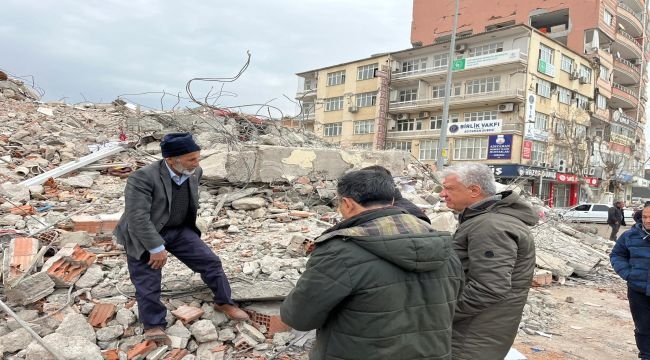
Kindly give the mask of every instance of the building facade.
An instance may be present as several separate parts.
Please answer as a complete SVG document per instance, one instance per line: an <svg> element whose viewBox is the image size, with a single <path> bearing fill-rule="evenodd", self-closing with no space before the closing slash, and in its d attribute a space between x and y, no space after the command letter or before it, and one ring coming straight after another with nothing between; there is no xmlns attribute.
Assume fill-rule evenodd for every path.
<svg viewBox="0 0 650 360"><path fill-rule="evenodd" d="M647 63L650 55L648 43L648 16L647 5L644 0L606 0L595 2L584 2L553 0L505 0L500 2L499 6L486 9L482 2L475 0L463 0L458 23L457 38L459 42L465 37L525 23L536 29L545 36L588 58L592 65L591 75L594 81L593 102L588 127L589 166L583 169L584 175L604 180L601 190L631 200L631 187L642 175L647 160L645 134L647 93ZM436 3L426 0L414 0L411 40L414 46L447 42L451 37L454 1ZM559 62L550 71L559 69L560 75L564 65L568 68L568 60L560 56ZM538 70L551 56L546 52L537 59ZM578 73L570 76L579 80L588 73L578 68Z"/></svg>

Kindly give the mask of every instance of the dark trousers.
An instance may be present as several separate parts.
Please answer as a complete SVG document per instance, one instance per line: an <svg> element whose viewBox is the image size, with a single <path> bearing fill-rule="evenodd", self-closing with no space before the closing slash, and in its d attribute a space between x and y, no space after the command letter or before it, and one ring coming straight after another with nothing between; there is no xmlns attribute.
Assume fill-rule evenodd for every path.
<svg viewBox="0 0 650 360"><path fill-rule="evenodd" d="M612 228L610 236L610 240L615 242L617 239L617 234L619 230L621 225L619 224L610 224L611 229Z"/></svg>
<svg viewBox="0 0 650 360"><path fill-rule="evenodd" d="M161 235L165 241L165 247L167 251L175 256L193 271L200 274L201 278L214 294L214 301L218 304L233 304L231 297L231 289L220 260L204 242L199 238L198 234L188 227L176 227L162 230ZM161 290L161 269L155 270L148 265L150 252L145 252L139 260L127 255L127 262L131 280L135 287L140 321L143 323L145 329L161 326L166 328L166 308L160 300Z"/></svg>
<svg viewBox="0 0 650 360"><path fill-rule="evenodd" d="M650 359L650 297L645 295L645 294L628 288L628 292L627 292L631 314L635 325L635 330L634 330L637 347L639 351L639 357L643 359Z"/></svg>

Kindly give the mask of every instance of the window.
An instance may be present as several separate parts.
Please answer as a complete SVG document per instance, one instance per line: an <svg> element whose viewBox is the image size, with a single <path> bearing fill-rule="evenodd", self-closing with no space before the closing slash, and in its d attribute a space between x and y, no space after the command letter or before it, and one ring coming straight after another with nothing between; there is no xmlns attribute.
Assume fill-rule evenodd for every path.
<svg viewBox="0 0 650 360"><path fill-rule="evenodd" d="M338 122L340 123L336 123L326 124L324 126L324 136L328 137L341 135L342 129L342 123Z"/></svg>
<svg viewBox="0 0 650 360"><path fill-rule="evenodd" d="M421 71L426 69L427 58L421 58L419 59L415 59L409 60L402 62L402 72L414 72Z"/></svg>
<svg viewBox="0 0 650 360"><path fill-rule="evenodd" d="M531 152L531 158L533 161L537 161L541 163L545 162L545 156L547 148L547 144L543 142L533 141Z"/></svg>
<svg viewBox="0 0 650 360"><path fill-rule="evenodd" d="M325 99L325 111L332 111L341 110L343 107L343 96L339 97Z"/></svg>
<svg viewBox="0 0 650 360"><path fill-rule="evenodd" d="M387 142L386 145L386 149L393 149L407 151L411 152L411 141L395 141L391 142Z"/></svg>
<svg viewBox="0 0 650 360"><path fill-rule="evenodd" d="M477 112L470 112L464 113L464 121L468 122L469 121L475 121L492 120L496 120L498 115L498 111L479 111Z"/></svg>
<svg viewBox="0 0 650 360"><path fill-rule="evenodd" d="M582 95L576 93L575 95L576 101L576 106L582 109L587 110L589 109L589 99L586 97Z"/></svg>
<svg viewBox="0 0 650 360"><path fill-rule="evenodd" d="M605 81L609 82L609 69L603 65L600 65L599 78Z"/></svg>
<svg viewBox="0 0 650 360"><path fill-rule="evenodd" d="M549 121L549 116L546 114L538 112L536 112L535 115L535 119L534 128L540 130L545 131L548 129Z"/></svg>
<svg viewBox="0 0 650 360"><path fill-rule="evenodd" d="M558 99L560 103L566 104L570 104L571 103L572 91L563 87L558 86L559 99Z"/></svg>
<svg viewBox="0 0 650 360"><path fill-rule="evenodd" d="M442 128L443 118L442 114L438 114L440 115L435 115L430 117L430 130L438 130ZM457 113L455 114L449 114L449 118L448 123L455 123L459 121L459 114Z"/></svg>
<svg viewBox="0 0 650 360"><path fill-rule="evenodd" d="M605 211L605 212L609 211L609 206L605 205L593 205L592 211Z"/></svg>
<svg viewBox="0 0 650 360"><path fill-rule="evenodd" d="M355 121L354 124L354 134L366 134L373 133L374 131L374 125L375 121L373 120L364 120L360 121Z"/></svg>
<svg viewBox="0 0 650 360"><path fill-rule="evenodd" d="M366 93L356 94L356 106L359 107L365 107L374 106L376 103L377 93L375 92L370 92Z"/></svg>
<svg viewBox="0 0 650 360"><path fill-rule="evenodd" d="M433 160L438 158L438 144L439 144L438 140L421 140L420 145L419 160Z"/></svg>
<svg viewBox="0 0 650 360"><path fill-rule="evenodd" d="M554 50L551 48L543 44L540 44L539 55L539 59L545 61L546 63L553 64L554 56Z"/></svg>
<svg viewBox="0 0 650 360"><path fill-rule="evenodd" d="M537 91L536 91L538 95L548 98L550 98L551 94L551 86L550 82L543 80L538 78L537 81Z"/></svg>
<svg viewBox="0 0 650 360"><path fill-rule="evenodd" d="M604 9L603 18L604 21L607 25L612 26L613 22L613 16L609 11L605 10Z"/></svg>
<svg viewBox="0 0 650 360"><path fill-rule="evenodd" d="M479 79L470 80L466 81L466 94L474 94L492 92L499 90L500 81L500 77L496 76L494 77L490 77Z"/></svg>
<svg viewBox="0 0 650 360"><path fill-rule="evenodd" d="M573 59L565 55L562 55L561 58L561 70L566 71L564 72L570 73L572 72L573 64Z"/></svg>
<svg viewBox="0 0 650 360"><path fill-rule="evenodd" d="M407 131L422 130L422 120L408 119L406 120L398 120L396 123L396 130L399 131Z"/></svg>
<svg viewBox="0 0 650 360"><path fill-rule="evenodd" d="M417 89L409 89L405 90L400 90L399 95L399 100L400 102L413 101L417 100Z"/></svg>
<svg viewBox="0 0 650 360"><path fill-rule="evenodd" d="M503 51L503 42L500 42L496 43L488 44L484 45L470 48L469 52L470 56L470 57L501 52Z"/></svg>
<svg viewBox="0 0 650 360"><path fill-rule="evenodd" d="M447 68L448 64L448 54L444 53L446 54L438 54L433 56L433 69Z"/></svg>
<svg viewBox="0 0 650 360"><path fill-rule="evenodd" d="M372 150L373 148L373 143L371 142L369 143L353 143L352 146L353 148L360 149Z"/></svg>
<svg viewBox="0 0 650 360"><path fill-rule="evenodd" d="M584 205L580 205L574 208L574 211L589 211L591 206L592 205L586 204L582 204Z"/></svg>
<svg viewBox="0 0 650 360"><path fill-rule="evenodd" d="M432 98L441 98L445 96L445 84L440 84L432 86ZM452 96L459 96L461 93L461 84L462 83L458 82L452 85Z"/></svg>
<svg viewBox="0 0 650 360"><path fill-rule="evenodd" d="M561 146L555 145L553 149L553 160L555 165L560 165L562 160L563 160L563 164L566 168L567 164L567 160L569 157L569 149L570 148Z"/></svg>
<svg viewBox="0 0 650 360"><path fill-rule="evenodd" d="M597 105L598 109L607 109L607 98L604 96L600 94L598 94L597 97Z"/></svg>
<svg viewBox="0 0 650 360"><path fill-rule="evenodd" d="M592 70L588 67L584 65L581 65L580 68L579 73L580 77L585 77L587 82L591 82L591 80Z"/></svg>
<svg viewBox="0 0 650 360"><path fill-rule="evenodd" d="M341 70L343 71L332 72L327 74L327 86L330 86L337 85L345 83L345 70Z"/></svg>
<svg viewBox="0 0 650 360"><path fill-rule="evenodd" d="M560 137L566 137L566 127L565 120L561 119L555 119L554 124L554 134Z"/></svg>
<svg viewBox="0 0 650 360"><path fill-rule="evenodd" d="M578 124L574 124L574 140L584 140L586 137L587 131L587 127L583 125Z"/></svg>
<svg viewBox="0 0 650 360"><path fill-rule="evenodd" d="M478 160L487 158L487 150L488 138L484 137L479 138L459 138L455 140L454 147L454 160Z"/></svg>
<svg viewBox="0 0 650 360"><path fill-rule="evenodd" d="M378 69L378 63L367 65L366 65L358 67L357 72L357 80L365 80L370 79L375 77L375 73Z"/></svg>

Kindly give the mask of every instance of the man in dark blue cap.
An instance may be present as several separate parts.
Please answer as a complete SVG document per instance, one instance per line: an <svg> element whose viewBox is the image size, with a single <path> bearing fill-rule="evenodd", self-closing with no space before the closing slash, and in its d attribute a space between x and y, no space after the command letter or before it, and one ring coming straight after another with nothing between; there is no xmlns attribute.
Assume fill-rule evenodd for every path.
<svg viewBox="0 0 650 360"><path fill-rule="evenodd" d="M167 260L167 252L172 253L193 271L200 274L202 279L214 294L215 308L234 320L242 321L248 319L248 315L236 306L231 298L231 289L219 258L200 238L200 232L195 224L198 207L198 187L202 172L199 166L200 148L189 133L172 133L165 136L161 143L161 147L163 159L134 172L128 179L125 191L125 210L114 232L118 243L124 246L126 250L129 273L136 290L136 299L138 304L139 318L145 329L145 338L153 340L164 340L166 336L164 330L167 324L165 318L167 309L160 300L161 290L161 270Z"/></svg>

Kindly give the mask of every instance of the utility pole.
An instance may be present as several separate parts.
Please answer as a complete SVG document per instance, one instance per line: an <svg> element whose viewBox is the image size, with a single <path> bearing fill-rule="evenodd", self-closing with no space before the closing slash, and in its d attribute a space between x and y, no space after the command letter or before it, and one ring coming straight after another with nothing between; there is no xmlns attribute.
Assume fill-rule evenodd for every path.
<svg viewBox="0 0 650 360"><path fill-rule="evenodd" d="M459 0L455 0L455 8L452 31L449 52L445 90L443 109L443 116L438 147L438 156L436 166L438 171L442 170L444 165L444 159L448 156L447 151L447 138L446 140L448 123L451 88L452 88L452 68L454 59L456 34L458 22L459 4Z"/></svg>

